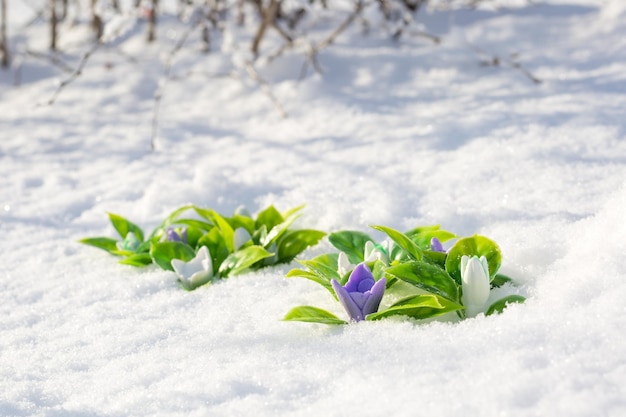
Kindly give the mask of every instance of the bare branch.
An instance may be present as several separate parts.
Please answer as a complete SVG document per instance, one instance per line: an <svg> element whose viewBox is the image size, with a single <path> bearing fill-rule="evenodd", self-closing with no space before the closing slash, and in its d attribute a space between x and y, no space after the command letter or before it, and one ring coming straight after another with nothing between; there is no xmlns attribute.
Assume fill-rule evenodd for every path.
<svg viewBox="0 0 626 417"><path fill-rule="evenodd" d="M315 47L315 53L316 53L334 43L337 37L347 29L356 19L360 15L364 8L365 4L363 0L357 0L354 11L349 15L347 17L329 36Z"/></svg>
<svg viewBox="0 0 626 417"><path fill-rule="evenodd" d="M0 15L1 13L0 22L0 48L1 60L0 65L6 69L9 65L9 53L7 33L7 13L6 0L0 0Z"/></svg>
<svg viewBox="0 0 626 417"><path fill-rule="evenodd" d="M89 59L96 51L102 44L98 39L91 47L82 57L78 65L72 74L67 78L60 83L57 88L53 94L47 102L43 103L43 105L53 105L60 94L61 94L62 90L74 81L81 75L83 70Z"/></svg>
<svg viewBox="0 0 626 417"><path fill-rule="evenodd" d="M513 59L503 58L497 55L493 55L481 48L472 44L468 44L470 48L476 53L486 58L481 61L482 65L487 66L498 67L502 67L503 64L507 65L514 69L518 70L520 72L535 84L541 84L543 81L537 77L523 66L517 61Z"/></svg>
<svg viewBox="0 0 626 417"><path fill-rule="evenodd" d="M257 0L255 3L257 7L262 18L262 20L254 38L251 48L252 53L256 56L258 56L259 48L261 42L264 36L266 31L269 26L273 25L280 5L280 0L270 0L270 3L267 9L263 9L262 5L261 0Z"/></svg>
<svg viewBox="0 0 626 417"><path fill-rule="evenodd" d="M158 131L158 118L161 100L162 100L164 89L167 83L175 57L182 48L190 35L196 27L198 27L203 20L203 17L199 17L190 23L190 25L178 40L177 42L168 55L164 65L163 72L159 81L157 89L155 92L151 127L152 125L150 145L152 151L156 150L156 138Z"/></svg>
<svg viewBox="0 0 626 417"><path fill-rule="evenodd" d="M61 70L68 73L72 73L75 69L62 60L55 54L48 54L35 51L27 49L26 54L35 58L49 62L51 65L55 66Z"/></svg>
<svg viewBox="0 0 626 417"><path fill-rule="evenodd" d="M56 10L56 0L49 0L50 20L50 40L49 47L52 51L57 49L57 26L58 22Z"/></svg>
<svg viewBox="0 0 626 417"><path fill-rule="evenodd" d="M274 95L271 90L268 82L258 74L257 70L254 67L251 62L246 62L245 67L249 76L260 84L263 90L274 105L280 114L282 118L287 118L288 115L278 100Z"/></svg>

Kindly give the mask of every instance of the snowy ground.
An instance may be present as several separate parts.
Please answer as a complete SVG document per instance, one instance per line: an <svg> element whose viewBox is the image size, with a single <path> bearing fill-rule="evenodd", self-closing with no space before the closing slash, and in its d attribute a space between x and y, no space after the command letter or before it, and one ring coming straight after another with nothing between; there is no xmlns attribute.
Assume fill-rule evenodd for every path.
<svg viewBox="0 0 626 417"><path fill-rule="evenodd" d="M495 13L485 11L431 14L427 25L445 36L439 47L417 39L400 44L348 33L319 57L327 72L297 81L302 58L291 55L262 71L290 117L283 119L253 80L196 76L167 83L161 107L156 152L149 152L153 92L161 74L157 49L143 51L144 62L131 63L112 50L98 51L80 78L64 90L54 106L36 106L53 94L55 69L32 58L24 63L21 88L12 88L13 72L0 72L0 387L0 416L279 416L626 416L626 221L626 4L622 1L563 0ZM306 280L282 278L293 265L241 276L191 292L181 291L170 272L119 266L108 254L76 243L81 236L114 235L104 212L119 213L147 228L155 226L172 208L190 202L228 213L242 203L254 211L272 202L281 209L308 204L297 226L326 230L353 229L368 231L368 224L383 224L400 229L435 223L461 234L481 233L499 242L504 254L503 272L517 278L528 303L511 307L500 316L480 317L459 323L368 322L340 328L280 321L290 307L309 303L343 315L326 291ZM512 66L482 67L470 44L504 57L517 52L521 64L544 82L537 86ZM188 50L173 69L221 70L225 62L219 55L202 58ZM306 255L329 250L327 242Z"/></svg>

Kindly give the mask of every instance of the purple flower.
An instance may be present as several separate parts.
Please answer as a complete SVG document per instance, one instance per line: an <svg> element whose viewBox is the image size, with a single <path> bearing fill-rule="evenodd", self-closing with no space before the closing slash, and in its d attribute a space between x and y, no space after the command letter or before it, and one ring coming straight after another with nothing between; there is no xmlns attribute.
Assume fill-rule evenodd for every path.
<svg viewBox="0 0 626 417"><path fill-rule="evenodd" d="M335 279L331 279L331 284L339 300L349 315L352 321L362 321L367 315L377 311L385 290L386 280L383 278L378 281L375 280L367 265L360 263L352 272L345 286L341 286Z"/></svg>
<svg viewBox="0 0 626 417"><path fill-rule="evenodd" d="M168 228L166 234L167 241L174 242L180 242L187 243L187 229L185 228L181 228L183 229L179 232L172 228Z"/></svg>
<svg viewBox="0 0 626 417"><path fill-rule="evenodd" d="M434 252L440 252L444 253L446 252L443 247L442 244L438 238L434 237L432 238L431 239L430 246L430 250Z"/></svg>

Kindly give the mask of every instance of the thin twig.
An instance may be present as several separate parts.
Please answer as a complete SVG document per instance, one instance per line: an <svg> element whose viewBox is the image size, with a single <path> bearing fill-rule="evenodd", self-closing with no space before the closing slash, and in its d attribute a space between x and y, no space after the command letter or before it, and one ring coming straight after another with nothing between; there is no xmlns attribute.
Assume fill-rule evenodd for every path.
<svg viewBox="0 0 626 417"><path fill-rule="evenodd" d="M199 18L195 19L183 34L170 52L164 64L163 72L159 81L158 86L155 92L151 127L152 125L150 145L152 151L156 150L156 138L158 131L158 117L160 105L163 96L163 92L171 71L175 56L182 48L189 36L202 20L200 16Z"/></svg>
<svg viewBox="0 0 626 417"><path fill-rule="evenodd" d="M180 73L182 74L171 75L168 80L174 81L178 81L187 79L194 76L197 76L209 78L231 78L236 79L240 78L234 71L224 72L225 73L202 71L196 71L191 70Z"/></svg>
<svg viewBox="0 0 626 417"><path fill-rule="evenodd" d="M366 5L363 0L356 0L355 8L337 28L327 37L321 42L316 45L312 45L307 54L307 60L304 62L300 72L300 79L303 79L306 75L309 63L319 73L323 72L318 62L317 56L321 50L333 44L338 36L342 33L359 17Z"/></svg>
<svg viewBox="0 0 626 417"><path fill-rule="evenodd" d="M337 37L347 29L360 14L363 10L365 6L364 0L357 0L354 11L323 41L315 47L316 53L334 43Z"/></svg>
<svg viewBox="0 0 626 417"><path fill-rule="evenodd" d="M91 47L88 51L83 54L81 60L76 68L69 77L64 80L60 83L55 91L47 102L38 104L39 105L53 105L60 94L62 90L74 81L81 75L83 70L89 59L97 50L102 44L98 39Z"/></svg>
<svg viewBox="0 0 626 417"><path fill-rule="evenodd" d="M270 0L270 4L268 5L267 9L263 9L261 0L260 0L255 3L258 9L261 16L261 22L254 37L251 47L251 50L255 57L258 56L260 44L264 36L266 31L269 26L274 26L275 19L280 5L280 0Z"/></svg>
<svg viewBox="0 0 626 417"><path fill-rule="evenodd" d="M491 54L479 47L468 43L469 47L476 53L484 56L488 58L482 62L485 66L501 67L503 63L509 65L510 67L519 71L530 80L535 84L541 84L542 80L537 77L518 62L510 59L500 57L500 56Z"/></svg>
<svg viewBox="0 0 626 417"><path fill-rule="evenodd" d="M286 118L289 116L278 100L274 95L271 90L268 82L263 78L259 74L252 64L251 62L246 62L245 67L249 76L260 84L262 88L268 97L272 102L280 114L282 118Z"/></svg>
<svg viewBox="0 0 626 417"><path fill-rule="evenodd" d="M27 55L43 60L44 60L57 67L61 70L68 73L72 73L75 69L62 60L55 54L50 55L45 53L40 52L28 49L25 51Z"/></svg>

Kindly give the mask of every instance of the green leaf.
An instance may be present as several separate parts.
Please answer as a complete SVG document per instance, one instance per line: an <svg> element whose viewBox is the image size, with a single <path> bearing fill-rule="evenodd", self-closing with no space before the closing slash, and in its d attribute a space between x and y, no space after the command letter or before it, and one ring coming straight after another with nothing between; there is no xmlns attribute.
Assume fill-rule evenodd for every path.
<svg viewBox="0 0 626 417"><path fill-rule="evenodd" d="M336 295L329 281L325 277L321 277L315 273L299 269L291 269L286 275L287 278L291 278L295 277L308 279L321 285L325 288L336 298Z"/></svg>
<svg viewBox="0 0 626 417"><path fill-rule="evenodd" d="M311 306L300 306L294 308L287 313L283 320L288 321L293 321L310 322L337 325L342 325L347 324L347 322L338 318L337 316L325 310Z"/></svg>
<svg viewBox="0 0 626 417"><path fill-rule="evenodd" d="M417 319L423 319L435 317L449 312L463 309L463 306L436 295L428 294L426 295L417 295L406 298L394 304L387 309L367 315L365 320L377 320L396 315L408 316Z"/></svg>
<svg viewBox="0 0 626 417"><path fill-rule="evenodd" d="M459 290L458 286L448 273L440 268L425 262L419 261L413 261L390 267L386 270L386 274L391 278L396 278L415 286L423 290L439 295L456 303L459 302Z"/></svg>
<svg viewBox="0 0 626 417"><path fill-rule="evenodd" d="M344 252L347 256L350 263L357 264L364 261L364 251L366 242L371 241L375 243L371 237L365 233L358 231L340 231L329 234L328 238L331 244L340 251Z"/></svg>
<svg viewBox="0 0 626 417"><path fill-rule="evenodd" d="M202 246L206 246L209 250L212 259L213 271L218 271L224 261L231 253L228 248L221 232L217 226L201 237L197 243L199 249Z"/></svg>
<svg viewBox="0 0 626 417"><path fill-rule="evenodd" d="M108 213L109 218L113 226L119 234L124 240L129 232L133 232L137 238L140 242L144 240L144 235L142 229L133 223L129 221L123 217L112 213Z"/></svg>
<svg viewBox="0 0 626 417"><path fill-rule="evenodd" d="M298 217L294 216L281 223L274 226L261 241L262 246L267 247L278 240L283 234L287 232L288 229L291 225Z"/></svg>
<svg viewBox="0 0 626 417"><path fill-rule="evenodd" d="M288 210L282 213L282 217L285 219L287 219L294 215L300 211L305 207L304 203L303 205L298 206Z"/></svg>
<svg viewBox="0 0 626 417"><path fill-rule="evenodd" d="M500 249L496 243L490 239L486 237L478 235L473 236L460 239L455 243L448 253L445 265L445 269L454 279L457 283L461 283L460 265L462 256L485 256L487 260L491 279L493 279L500 267L502 258Z"/></svg>
<svg viewBox="0 0 626 417"><path fill-rule="evenodd" d="M253 235L255 231L255 223L253 219L249 217L237 214L235 214L231 217L226 219L234 231L238 228L243 228L248 231L249 235Z"/></svg>
<svg viewBox="0 0 626 417"><path fill-rule="evenodd" d="M278 263L284 263L289 262L302 252L308 247L316 245L326 234L323 232L315 230L301 229L302 230L289 231L282 236L277 245Z"/></svg>
<svg viewBox="0 0 626 417"><path fill-rule="evenodd" d="M209 209L203 209L196 207L193 208L198 214L207 219L211 221L216 225L223 237L224 243L229 252L229 253L233 253L235 249L234 246L234 231L230 224L219 214L213 210Z"/></svg>
<svg viewBox="0 0 626 417"><path fill-rule="evenodd" d="M491 288L498 288L507 283L514 283L512 279L509 277L505 275L501 274L496 274L494 278L492 279L491 284Z"/></svg>
<svg viewBox="0 0 626 417"><path fill-rule="evenodd" d="M255 229L259 229L264 225L269 232L277 225L284 222L285 220L278 210L272 205L271 205L259 213L255 222Z"/></svg>
<svg viewBox="0 0 626 417"><path fill-rule="evenodd" d="M174 223L171 224L167 227L169 227L173 224L179 225L183 225L206 231L210 231L211 229L215 227L215 225L211 223L200 220L192 219L179 219Z"/></svg>
<svg viewBox="0 0 626 417"><path fill-rule="evenodd" d="M179 259L186 262L194 258L196 254L190 246L181 242L160 242L152 244L150 251L150 255L155 263L165 270L173 271L171 264L171 259Z"/></svg>
<svg viewBox="0 0 626 417"><path fill-rule="evenodd" d="M176 222L178 216L184 212L194 207L193 205L186 205L178 208L168 215L165 220L158 225L152 232L149 237L148 240L155 242L159 240L159 239L167 228L168 227Z"/></svg>
<svg viewBox="0 0 626 417"><path fill-rule="evenodd" d="M385 277L385 273L387 268L387 265L383 262L379 260L374 260L376 261L366 263L375 279L377 281L384 277ZM339 282L343 285L345 285L345 282ZM348 276L349 278L349 273Z"/></svg>
<svg viewBox="0 0 626 417"><path fill-rule="evenodd" d="M110 252L116 251L118 250L116 244L117 240L111 238L105 237L96 237L92 238L86 238L79 240L80 243L91 246Z"/></svg>
<svg viewBox="0 0 626 417"><path fill-rule="evenodd" d="M424 256L423 260L439 267L445 270L445 262L447 258L447 254L442 252L432 251L427 250L423 252Z"/></svg>
<svg viewBox="0 0 626 417"><path fill-rule="evenodd" d="M440 242L445 242L458 236L453 233L445 230L440 229L440 225L433 225L431 226L426 226L418 227L407 232L406 231L406 235L410 237L420 248L425 249L429 249L431 240L435 236Z"/></svg>
<svg viewBox="0 0 626 417"><path fill-rule="evenodd" d="M338 267L338 255L337 251L332 253L328 253L317 256L310 260L316 262L316 264L323 265L329 268L334 271L337 271Z"/></svg>
<svg viewBox="0 0 626 417"><path fill-rule="evenodd" d="M526 300L525 297L518 295L510 295L503 298L493 303L488 309L486 313L487 316L497 313L500 314L506 308L508 304L515 303L522 303Z"/></svg>
<svg viewBox="0 0 626 417"><path fill-rule="evenodd" d="M255 246L250 246L233 253L226 258L219 268L219 272L223 274L223 276L240 274L258 261L274 255L273 253L269 252L264 247L253 245Z"/></svg>
<svg viewBox="0 0 626 417"><path fill-rule="evenodd" d="M179 208L176 209L166 217L166 218L161 224L161 228L166 228L172 224L174 224L178 221L178 217L183 213L197 206L190 204L179 207Z"/></svg>
<svg viewBox="0 0 626 417"><path fill-rule="evenodd" d="M370 227L383 232L387 234L396 244L409 254L410 257L415 260L421 260L423 256L422 250L418 247L416 243L411 240L408 236L403 233L391 228L384 226L377 226L375 225Z"/></svg>
<svg viewBox="0 0 626 417"><path fill-rule="evenodd" d="M152 256L148 253L142 253L138 254L134 254L127 257L119 261L120 265L121 264L129 265L137 267L143 267L152 264L153 262Z"/></svg>
<svg viewBox="0 0 626 417"><path fill-rule="evenodd" d="M340 281L341 277L340 276L335 265L334 269L332 264L330 265L326 262L329 258L322 258L324 259L323 263L318 257L311 260L305 260L297 261L301 264L306 267L312 272L329 283L333 279Z"/></svg>

